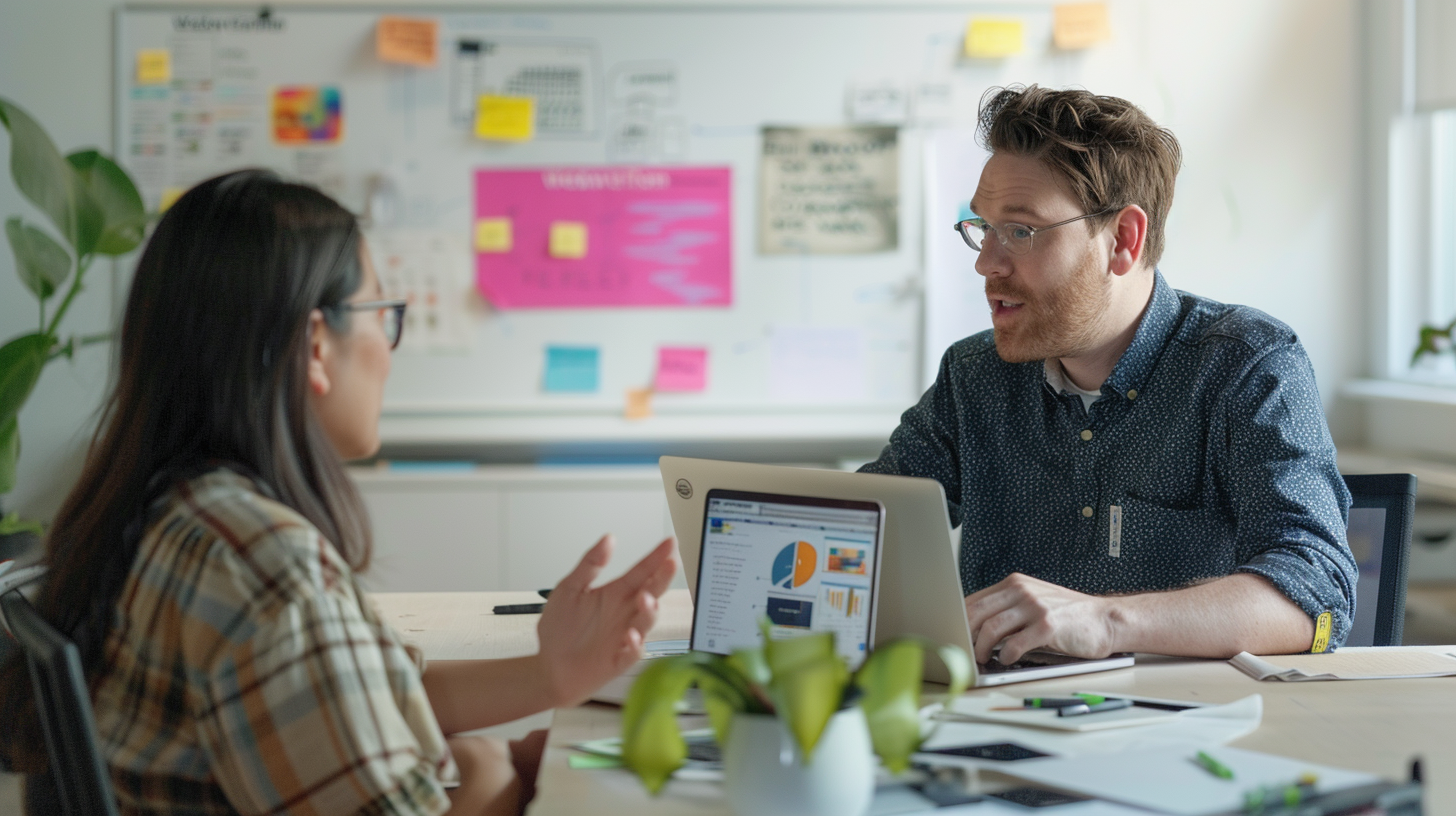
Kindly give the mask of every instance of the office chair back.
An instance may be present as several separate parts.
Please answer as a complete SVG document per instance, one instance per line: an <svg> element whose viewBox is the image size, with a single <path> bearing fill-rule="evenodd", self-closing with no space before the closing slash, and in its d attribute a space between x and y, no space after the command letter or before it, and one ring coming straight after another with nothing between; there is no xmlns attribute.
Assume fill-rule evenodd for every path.
<svg viewBox="0 0 1456 816"><path fill-rule="evenodd" d="M1356 591L1356 613L1346 646L1388 646L1401 644L1405 609L1408 566L1417 483L1416 477L1410 474L1364 474L1343 476L1353 499L1347 531L1348 540L1360 571Z"/></svg>
<svg viewBox="0 0 1456 816"><path fill-rule="evenodd" d="M95 720L77 648L42 618L19 591L10 591L0 596L0 608L7 626L26 658L43 730L57 797L66 816L98 815L113 816L118 813L107 770L102 759L94 724Z"/></svg>

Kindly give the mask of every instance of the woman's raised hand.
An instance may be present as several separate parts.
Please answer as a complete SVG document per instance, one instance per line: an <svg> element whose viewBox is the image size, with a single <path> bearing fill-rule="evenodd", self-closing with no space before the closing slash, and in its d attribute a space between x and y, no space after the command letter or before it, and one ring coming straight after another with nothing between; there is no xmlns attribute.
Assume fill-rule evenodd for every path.
<svg viewBox="0 0 1456 816"><path fill-rule="evenodd" d="M574 570L553 589L538 625L541 661L546 680L558 707L574 706L586 700L597 689L627 669L642 656L644 637L655 622L659 599L671 581L678 567L675 540L668 537L623 576L599 587L590 586L609 560L614 542L609 534L598 541L583 557Z"/></svg>

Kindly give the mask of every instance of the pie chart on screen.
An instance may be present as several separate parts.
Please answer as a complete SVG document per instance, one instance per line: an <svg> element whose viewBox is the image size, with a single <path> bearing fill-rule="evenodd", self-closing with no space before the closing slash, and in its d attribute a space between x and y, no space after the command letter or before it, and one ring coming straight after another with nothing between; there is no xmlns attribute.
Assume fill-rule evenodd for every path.
<svg viewBox="0 0 1456 816"><path fill-rule="evenodd" d="M771 581L776 586L788 589L797 588L808 582L813 577L817 564L817 552L809 542L799 541L786 545L775 558L771 573Z"/></svg>

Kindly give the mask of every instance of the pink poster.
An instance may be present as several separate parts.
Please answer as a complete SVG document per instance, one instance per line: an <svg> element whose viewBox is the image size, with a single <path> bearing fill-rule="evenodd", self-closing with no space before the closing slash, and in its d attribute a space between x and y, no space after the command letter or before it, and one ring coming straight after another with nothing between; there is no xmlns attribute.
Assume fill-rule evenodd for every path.
<svg viewBox="0 0 1456 816"><path fill-rule="evenodd" d="M725 307L731 305L731 172L728 167L678 168L604 166L516 170L479 170L476 174L475 240L478 288L489 303L501 309L595 307Z"/></svg>

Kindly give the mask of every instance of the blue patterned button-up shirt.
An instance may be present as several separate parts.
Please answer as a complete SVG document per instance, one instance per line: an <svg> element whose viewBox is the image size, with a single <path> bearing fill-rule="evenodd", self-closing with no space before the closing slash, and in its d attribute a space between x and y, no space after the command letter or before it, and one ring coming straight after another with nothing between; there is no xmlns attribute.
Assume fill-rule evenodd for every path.
<svg viewBox="0 0 1456 816"><path fill-rule="evenodd" d="M905 414L880 457L863 471L936 478L947 492L951 522L962 526L960 568L967 595L1019 572L1085 593L1106 594L1168 590L1236 572L1261 574L1313 618L1332 613L1331 648L1344 642L1352 621L1357 570L1345 534L1350 497L1340 475L1310 362L1291 328L1255 309L1216 302L1171 289L1156 271L1153 296L1133 340L1089 409L1073 394L1052 390L1041 362L1011 364L997 356L991 330L959 341L944 354L935 384Z"/></svg>

